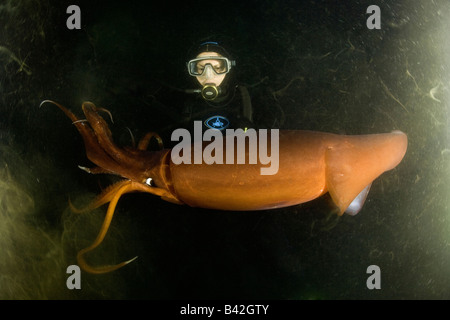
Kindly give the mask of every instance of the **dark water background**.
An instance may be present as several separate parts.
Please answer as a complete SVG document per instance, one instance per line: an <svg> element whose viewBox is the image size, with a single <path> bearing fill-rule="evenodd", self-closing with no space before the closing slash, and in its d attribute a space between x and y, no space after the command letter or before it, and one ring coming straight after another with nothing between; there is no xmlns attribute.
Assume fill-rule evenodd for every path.
<svg viewBox="0 0 450 320"><path fill-rule="evenodd" d="M449 120L450 5L449 1L221 1L177 4L170 1L0 1L0 161L0 211L0 299L133 299L212 298L329 299L450 299L450 242L449 175L450 147ZM294 207L258 212L221 212L174 205L147 194L128 194L121 199L105 243L87 258L94 264L114 263L139 255L137 261L113 273L99 276L82 274L82 290L68 290L65 285L67 265L76 264L76 252L91 243L99 230L106 208L79 217L68 210L68 198L79 204L85 203L113 181L110 177L90 175L77 169L77 164L89 166L80 136L62 112L52 105L38 106L44 98L58 101L81 116L81 102L88 100L111 111L116 122L111 127L116 141L129 145L128 127L138 139L147 131L166 133L171 114L151 104L155 96L174 94L161 83L184 89L192 84L184 69L188 50L196 42L212 35L224 40L238 61L237 69L242 82L250 85L265 81L255 88L254 105L260 121L283 129L307 129L345 134L364 134L401 130L408 134L409 147L402 164L375 181L363 210L356 217L330 215L326 197ZM82 30L66 29L67 7L73 3L81 7ZM374 3L381 8L381 30L368 30L366 8ZM381 290L368 290L366 267L377 264L381 270Z"/></svg>

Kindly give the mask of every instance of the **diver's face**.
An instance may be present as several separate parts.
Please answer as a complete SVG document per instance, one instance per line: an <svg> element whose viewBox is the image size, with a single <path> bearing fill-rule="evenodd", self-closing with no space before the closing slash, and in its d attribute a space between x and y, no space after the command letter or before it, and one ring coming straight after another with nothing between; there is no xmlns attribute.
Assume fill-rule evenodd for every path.
<svg viewBox="0 0 450 320"><path fill-rule="evenodd" d="M218 87L223 81L226 75L227 74L216 74L222 72L225 67L223 64L223 61L210 59L202 60L197 63L197 70L199 73L203 72L202 74L195 77L202 87L206 84L212 84ZM221 57L221 55L215 52L202 52L195 58L200 58L206 56L216 56Z"/></svg>

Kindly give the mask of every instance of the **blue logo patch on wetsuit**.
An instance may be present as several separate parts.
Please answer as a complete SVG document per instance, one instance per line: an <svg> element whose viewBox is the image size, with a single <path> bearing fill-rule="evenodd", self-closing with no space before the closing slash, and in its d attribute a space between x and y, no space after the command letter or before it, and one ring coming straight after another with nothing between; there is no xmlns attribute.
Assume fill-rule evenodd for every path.
<svg viewBox="0 0 450 320"><path fill-rule="evenodd" d="M228 119L222 116L217 116L217 115L207 119L204 123L205 125L206 126L211 129L222 130L226 129L229 125L230 123Z"/></svg>

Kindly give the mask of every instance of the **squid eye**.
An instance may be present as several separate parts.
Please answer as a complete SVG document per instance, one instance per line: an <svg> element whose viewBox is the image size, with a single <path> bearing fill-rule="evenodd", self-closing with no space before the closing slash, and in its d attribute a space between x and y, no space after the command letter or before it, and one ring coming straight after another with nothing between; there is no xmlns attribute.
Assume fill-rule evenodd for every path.
<svg viewBox="0 0 450 320"><path fill-rule="evenodd" d="M152 178L148 178L145 180L145 184L147 184L149 186L154 186L154 183Z"/></svg>

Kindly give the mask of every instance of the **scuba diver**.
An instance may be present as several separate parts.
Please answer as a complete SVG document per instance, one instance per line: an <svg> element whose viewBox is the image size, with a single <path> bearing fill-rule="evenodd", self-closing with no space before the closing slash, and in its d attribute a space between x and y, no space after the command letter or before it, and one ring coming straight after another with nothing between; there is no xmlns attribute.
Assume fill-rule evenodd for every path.
<svg viewBox="0 0 450 320"><path fill-rule="evenodd" d="M252 118L253 113L250 95L246 87L237 84L235 79L234 70L236 63L232 56L221 46L216 42L208 41L201 44L190 53L190 59L187 63L187 70L190 76L194 77L194 82L201 88L186 90L186 92L196 94L195 98L186 100L182 114L184 118L192 120L201 120L204 126L204 130L209 129L224 130L228 128L238 129L237 128L245 129L253 126Z"/></svg>
<svg viewBox="0 0 450 320"><path fill-rule="evenodd" d="M279 108L278 103L266 86L260 86L267 77L262 80L254 78L254 72L246 75L257 83L243 86L237 79L237 64L235 59L220 43L213 41L207 41L192 47L188 52L185 67L185 74L190 81L181 88L173 86L157 79L159 85L154 92L158 94L147 95L152 99L145 101L146 106L151 106L155 121L159 127L158 131L163 139L165 146L171 141L171 134L175 129L182 128L187 129L193 137L194 129L194 121L202 121L202 132L208 129L219 130L225 134L227 129L242 129L277 128L279 124ZM252 101L259 107L256 113ZM252 91L252 98L249 92L249 87Z"/></svg>
<svg viewBox="0 0 450 320"><path fill-rule="evenodd" d="M157 97L151 94L152 100L146 103L152 108L153 115L157 112L158 125L163 126L159 131L165 143L169 141L171 133L178 128L186 128L193 136L194 121L202 121L202 132L208 129L221 130L224 134L226 129L239 129L254 128L252 103L247 87L237 84L235 71L236 62L229 52L222 47L218 42L207 41L190 49L186 61L186 76L190 80L186 85L187 89L178 88L162 82L158 81L161 85Z"/></svg>

